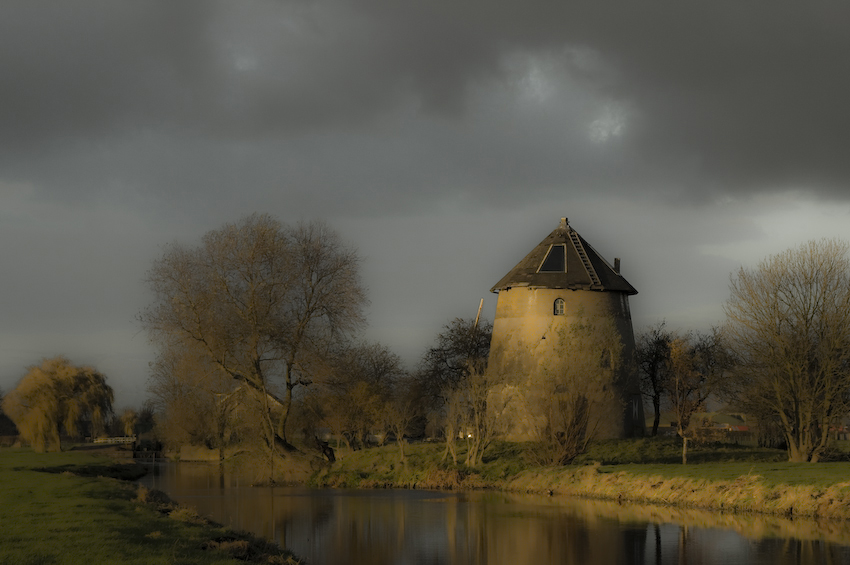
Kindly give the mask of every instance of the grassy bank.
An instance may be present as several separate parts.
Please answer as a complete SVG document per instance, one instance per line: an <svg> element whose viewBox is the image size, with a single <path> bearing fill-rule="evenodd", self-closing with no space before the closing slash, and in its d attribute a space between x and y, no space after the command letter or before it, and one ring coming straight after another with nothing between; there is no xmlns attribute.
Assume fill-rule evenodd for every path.
<svg viewBox="0 0 850 565"><path fill-rule="evenodd" d="M0 452L0 564L64 564L91 563L166 564L234 564L249 561L269 563L297 563L290 554L247 534L237 534L207 522L186 508L179 508L162 495L137 489L137 484L116 478L132 479L140 472L131 464L118 464L108 457L73 451L55 454L36 454L28 450L8 449Z"/></svg>
<svg viewBox="0 0 850 565"><path fill-rule="evenodd" d="M843 519L850 519L850 463L827 463L816 465L785 463L762 463L740 464L704 463L682 470L673 466L643 465L607 466L590 465L577 468L527 470L511 479L503 488L521 492L538 492L715 510Z"/></svg>
<svg viewBox="0 0 850 565"><path fill-rule="evenodd" d="M400 462L398 448L394 445L355 451L345 450L337 452L337 462L313 475L308 484L317 487L344 488L413 488L436 489L463 489L486 488L500 485L529 466L523 456L524 445L502 442L488 449L482 466L473 470L467 469L464 465L443 461L444 443L415 443L405 447L405 462ZM459 462L463 461L465 451L459 450Z"/></svg>
<svg viewBox="0 0 850 565"><path fill-rule="evenodd" d="M630 523L677 524L688 527L710 528L735 531L744 538L761 541L766 538L808 540L846 545L850 544L850 522L839 520L827 520L741 512L722 512L677 506L653 504L635 504L599 499L522 494L516 496L516 501L523 504L531 503L539 507L553 506L558 512L591 520L610 520L626 524ZM513 500L513 494L505 493L506 500Z"/></svg>
<svg viewBox="0 0 850 565"><path fill-rule="evenodd" d="M340 454L339 462L312 477L311 485L328 487L367 488L384 487L454 489L494 488L514 492L556 494L714 510L850 519L850 462L808 464L788 463L783 451L730 445L697 446L691 453L689 465L681 465L677 442L659 438L605 443L597 445L573 465L565 467L542 467L530 464L527 445L504 443L496 444L489 449L480 468L472 470L442 460L443 446L439 444L416 444L408 446L406 463L399 462L397 447L390 446Z"/></svg>

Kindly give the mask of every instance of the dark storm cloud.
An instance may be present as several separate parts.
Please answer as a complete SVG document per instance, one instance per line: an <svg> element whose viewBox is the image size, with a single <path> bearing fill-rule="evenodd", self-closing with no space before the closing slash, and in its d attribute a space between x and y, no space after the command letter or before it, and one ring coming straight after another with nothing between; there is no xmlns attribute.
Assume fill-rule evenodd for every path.
<svg viewBox="0 0 850 565"><path fill-rule="evenodd" d="M841 192L850 177L850 165L843 152L850 139L846 101L850 96L850 35L843 30L850 8L840 3L810 5L770 2L655 3L651 2L494 3L490 2L146 2L91 1L66 4L9 1L0 6L0 140L7 177L32 178L32 171L78 189L116 181L148 191L226 194L235 179L264 193L320 187L324 198L337 202L354 192L413 204L424 191L447 196L458 191L512 201L509 191L598 190L667 190L698 199L724 192L799 187ZM600 142L587 139L589 123L607 105L621 113L622 129ZM550 98L534 104L521 102L518 86L542 60L538 73L553 86Z"/></svg>
<svg viewBox="0 0 850 565"><path fill-rule="evenodd" d="M126 2L90 1L63 3L13 1L0 4L0 68L3 78L0 94L0 133L4 147L43 151L53 142L66 142L69 138L94 136L127 127L153 127L179 117L189 106L187 97L191 90L203 88L204 80L204 2Z"/></svg>
<svg viewBox="0 0 850 565"><path fill-rule="evenodd" d="M554 4L543 2L510 9L490 8L490 4L468 5L462 27L476 41L493 47L494 58L518 49L556 53L565 47L586 48L597 54L603 66L570 66L571 77L589 82L596 90L635 109L627 141L635 160L650 163L649 171L633 168L629 173L650 173L649 181L668 181L662 172L686 168L686 174L676 175L669 181L691 184L694 190L722 188L727 190L806 186L829 190L846 187L850 166L842 154L850 141L850 113L845 106L850 90L850 37L844 26L850 13L848 5L837 3L815 5L783 2L712 2L704 3L602 2Z"/></svg>
<svg viewBox="0 0 850 565"><path fill-rule="evenodd" d="M363 276L372 293L371 339L385 341L413 361L448 319L474 314L480 297L566 215L608 260L621 255L627 277L641 292L632 305L637 326L663 317L682 326L717 323L730 271L814 235L846 237L849 123L850 37L845 31L850 9L845 3L592 1L376 0L78 0L67 2L8 0L0 3L0 251L6 266L0 287L0 333L0 380L44 355L66 353L78 362L88 359L140 390L151 354L133 317L147 300L143 273L169 240L193 244L206 232L254 211L268 212L288 223L323 217L363 252Z"/></svg>

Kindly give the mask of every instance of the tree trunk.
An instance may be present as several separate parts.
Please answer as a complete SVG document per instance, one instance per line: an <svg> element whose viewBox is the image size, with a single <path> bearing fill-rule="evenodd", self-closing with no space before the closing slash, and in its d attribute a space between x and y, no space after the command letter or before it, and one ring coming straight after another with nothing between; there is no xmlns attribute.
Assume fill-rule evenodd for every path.
<svg viewBox="0 0 850 565"><path fill-rule="evenodd" d="M287 362L285 377L286 389L285 399L281 402L282 412L276 430L276 436L280 439L281 445L286 451L293 451L295 448L288 441L286 435L286 427L292 404L292 390L295 386L292 382L292 362Z"/></svg>
<svg viewBox="0 0 850 565"><path fill-rule="evenodd" d="M454 435L454 433L449 433L450 430L447 430L446 445L446 449L443 456L443 460L445 460L448 454L451 454L453 464L457 465L457 458L456 445Z"/></svg>
<svg viewBox="0 0 850 565"><path fill-rule="evenodd" d="M789 462L808 462L811 454L807 443L800 433L796 435L799 437L795 437L790 434L786 434L786 439L789 457Z"/></svg>
<svg viewBox="0 0 850 565"><path fill-rule="evenodd" d="M788 447L789 453L789 462L806 462L807 459L796 444L790 443Z"/></svg>
<svg viewBox="0 0 850 565"><path fill-rule="evenodd" d="M687 464L687 448L688 438L684 436L682 436L683 441L682 454L682 464L685 465Z"/></svg>
<svg viewBox="0 0 850 565"><path fill-rule="evenodd" d="M660 421L660 417L661 413L660 408L660 397L656 395L657 396L653 396L653 400L654 416L653 425L651 433L651 437L656 437Z"/></svg>
<svg viewBox="0 0 850 565"><path fill-rule="evenodd" d="M51 431L52 440L55 444L55 452L62 452L61 442L61 438L59 429L58 424L55 429ZM46 451L51 451L48 444Z"/></svg>

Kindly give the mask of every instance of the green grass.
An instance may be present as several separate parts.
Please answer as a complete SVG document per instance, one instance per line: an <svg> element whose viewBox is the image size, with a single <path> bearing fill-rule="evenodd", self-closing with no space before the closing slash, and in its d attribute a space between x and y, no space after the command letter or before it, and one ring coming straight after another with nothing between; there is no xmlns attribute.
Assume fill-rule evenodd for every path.
<svg viewBox="0 0 850 565"><path fill-rule="evenodd" d="M483 479L491 481L497 481L506 479L515 475L529 466L527 454L530 445L523 443L496 441L487 448L482 459L483 463L481 473Z"/></svg>
<svg viewBox="0 0 850 565"><path fill-rule="evenodd" d="M466 446L460 441L457 446L458 465L453 463L450 456L444 460L445 444L441 442L423 442L405 445L405 462L401 463L398 446L394 444L354 451L345 449L337 451L338 460L330 470L325 470L312 477L311 486L360 487L393 486L404 487L457 488L461 482L472 477L478 481L493 482L513 476L528 465L524 457L525 445L507 442L494 442L485 452L482 465L475 469L469 469L463 463L466 456Z"/></svg>
<svg viewBox="0 0 850 565"><path fill-rule="evenodd" d="M495 441L485 451L482 465L474 469L464 467L465 447L462 441L457 444L458 465L443 460L444 443L417 443L406 446L407 465L400 464L397 445L389 445L356 451L342 450L338 452L339 460L331 469L313 477L313 486L412 486L442 488L456 488L457 479L465 480L468 487L496 485L528 469L537 467L530 455L532 444ZM587 452L576 459L572 466L599 463L606 467L615 466L617 470L640 469L642 465L651 465L654 473L676 473L681 464L681 442L676 438L642 438L638 439L600 441L592 444ZM705 473L715 465L725 466L732 473L743 470L744 475L753 464L778 464L788 459L786 453L781 450L727 444L693 445L689 447L689 464L685 472ZM710 474L724 474L722 470ZM694 470L705 467L702 472Z"/></svg>
<svg viewBox="0 0 850 565"><path fill-rule="evenodd" d="M578 457L573 463L578 464L586 464L592 462L598 462L604 465L632 464L636 463L651 464L681 464L682 456L682 444L680 438L657 437L623 440L606 440L593 443L585 454ZM697 464L727 462L778 462L787 460L787 453L782 450L743 445L718 443L702 444L691 442L688 448L688 464Z"/></svg>
<svg viewBox="0 0 850 565"><path fill-rule="evenodd" d="M773 487L782 485L793 486L811 486L819 488L825 488L850 481L850 463L844 462L811 464L807 463L773 462L712 462L700 464L679 465L659 464L632 464L601 466L600 473L625 472L637 476L660 476L666 478L679 478L702 479L714 481L728 481L744 476L758 476L766 487Z"/></svg>
<svg viewBox="0 0 850 565"><path fill-rule="evenodd" d="M151 564L227 564L244 563L217 549L205 549L216 541L233 537L226 530L196 521L182 521L169 518L153 507L136 501L137 489L136 484L97 474L126 476L130 466L117 466L107 458L76 452L37 454L28 450L4 449L0 453L0 565L104 563ZM72 474L78 470L86 477Z"/></svg>
<svg viewBox="0 0 850 565"><path fill-rule="evenodd" d="M342 453L337 463L313 477L313 485L356 488L393 487L452 489L496 488L524 492L545 492L709 508L773 513L793 512L811 515L850 518L845 508L850 496L850 462L809 463L788 463L785 451L744 445L724 444L690 445L687 465L681 465L681 443L676 437L599 441L571 465L564 467L542 467L533 463L529 453L533 445L495 441L485 452L482 465L472 470L464 467L465 447L458 443L458 465L442 459L445 443L416 443L407 447L407 466L400 464L396 445Z"/></svg>

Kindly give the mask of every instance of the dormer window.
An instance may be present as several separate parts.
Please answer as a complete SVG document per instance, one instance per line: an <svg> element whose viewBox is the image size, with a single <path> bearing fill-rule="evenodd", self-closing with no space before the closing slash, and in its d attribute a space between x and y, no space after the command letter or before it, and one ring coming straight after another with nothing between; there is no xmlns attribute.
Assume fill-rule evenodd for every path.
<svg viewBox="0 0 850 565"><path fill-rule="evenodd" d="M565 251L566 247L563 243L556 245L552 245L549 250L538 271L541 272L562 273L566 272L566 264Z"/></svg>
<svg viewBox="0 0 850 565"><path fill-rule="evenodd" d="M553 311L554 315L559 316L565 315L565 301L561 298L557 298L554 302L553 307Z"/></svg>

